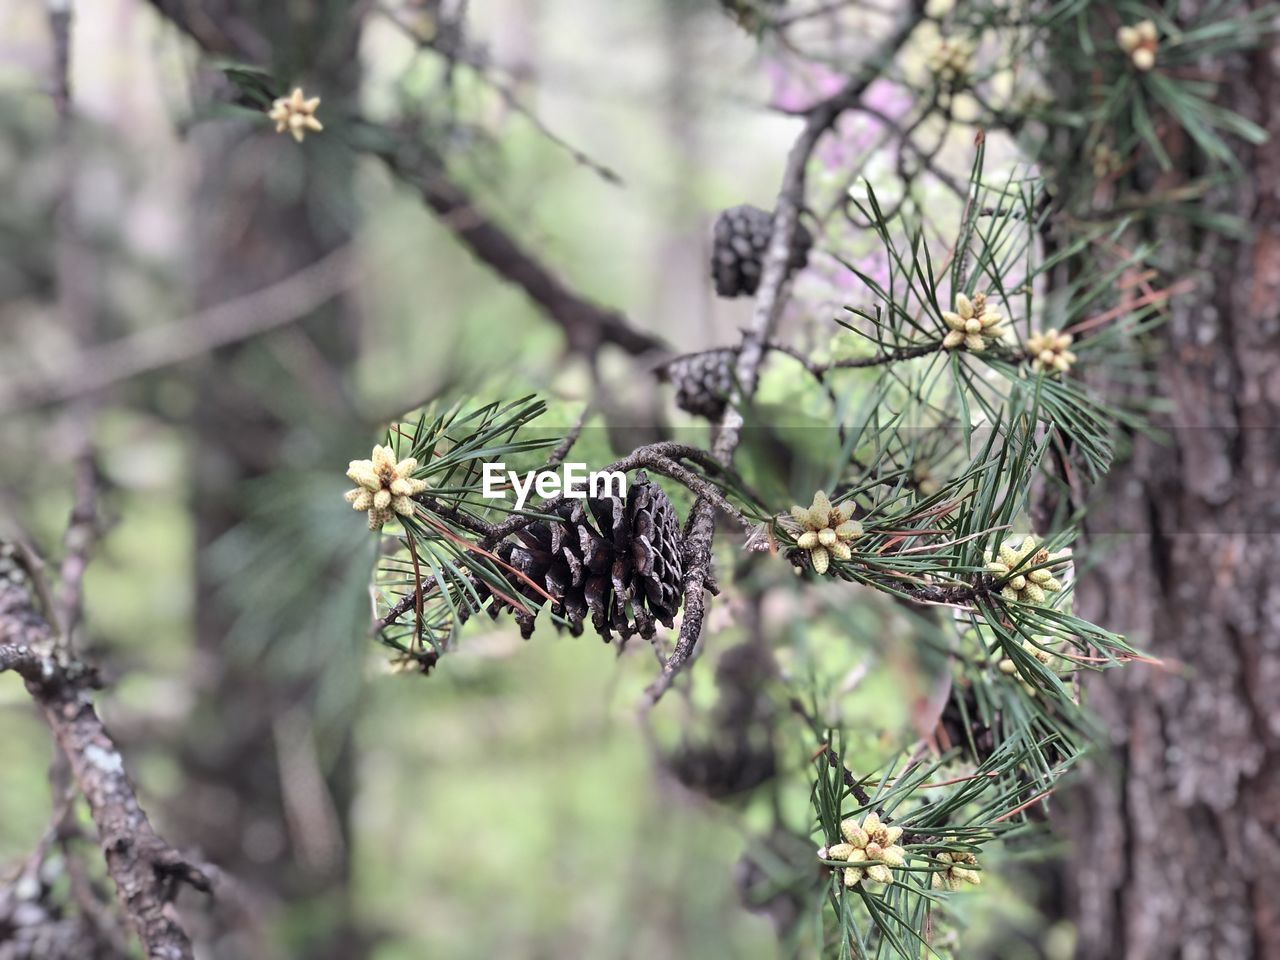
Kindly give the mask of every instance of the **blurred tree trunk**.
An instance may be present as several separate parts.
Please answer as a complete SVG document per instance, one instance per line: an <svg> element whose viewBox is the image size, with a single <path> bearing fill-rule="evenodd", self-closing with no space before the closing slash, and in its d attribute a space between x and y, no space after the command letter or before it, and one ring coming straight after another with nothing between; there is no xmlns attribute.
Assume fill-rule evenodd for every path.
<svg viewBox="0 0 1280 960"><path fill-rule="evenodd" d="M225 601L208 548L247 518L249 482L282 467L316 405L310 392L334 389L354 352L354 305L342 298L302 318L292 334L218 352L209 359L197 381L191 433L196 544L196 642L200 700L182 750L185 797L170 817L181 826L183 839L194 843L267 905L267 921L289 920L288 929L306 931L290 956L345 959L363 956L350 919L348 817L353 789L351 742L316 744L308 699L316 678L248 655L230 639L236 613ZM214 305L277 282L349 242L353 204L351 155L329 134L311 135L303 145L258 125L220 123L196 129L201 173L193 204L198 305ZM226 38L246 38L239 55L324 98L320 113L336 117L357 94L359 20L347 4L313 0L299 3L206 4L203 11ZM211 955L220 957L256 956L263 946L246 944L223 932ZM237 96L229 87L215 92L217 100ZM277 904L291 911L287 919L272 914ZM227 84L220 74L209 82Z"/></svg>
<svg viewBox="0 0 1280 960"><path fill-rule="evenodd" d="M1280 958L1280 560L1280 319L1280 47L1229 63L1222 94L1228 105L1268 128L1272 140L1261 148L1239 148L1245 174L1206 201L1253 224L1247 241L1209 232L1175 218L1159 224L1162 254L1175 278L1194 270L1196 289L1173 300L1161 350L1152 360L1157 391L1168 399L1168 446L1143 441L1112 479L1106 502L1087 519L1098 569L1080 585L1084 616L1124 632L1167 663L1165 670L1140 664L1093 679L1088 695L1114 745L1114 756L1091 771L1068 798L1062 824L1074 852L1066 872L1069 907L1079 928L1079 956L1091 958Z"/></svg>

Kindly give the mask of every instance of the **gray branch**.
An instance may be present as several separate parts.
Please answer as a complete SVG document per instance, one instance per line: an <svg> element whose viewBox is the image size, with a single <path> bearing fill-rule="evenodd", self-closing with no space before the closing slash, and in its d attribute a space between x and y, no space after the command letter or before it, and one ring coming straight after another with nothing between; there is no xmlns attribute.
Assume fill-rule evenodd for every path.
<svg viewBox="0 0 1280 960"><path fill-rule="evenodd" d="M70 765L76 785L87 801L108 872L115 885L119 904L149 958L156 960L193 960L191 942L177 920L171 903L182 882L206 892L211 888L206 875L158 836L141 807L118 750L94 709L92 691L97 681L91 667L55 648L55 633L33 598L33 584L23 574L23 567L9 556L5 563L12 568L0 582L0 670L19 673Z"/></svg>
<svg viewBox="0 0 1280 960"><path fill-rule="evenodd" d="M807 164L819 141L845 111L857 106L863 93L903 45L923 16L924 0L912 0L905 15L879 50L832 96L814 105L805 114L805 123L788 156L774 213L773 224L750 326L744 331L735 369L735 386L720 422L712 453L726 469L731 463L741 437L743 403L753 395L758 381L760 364L786 294L787 266L792 239L805 198ZM694 505L687 532L684 612L677 641L656 679L647 688L640 704L647 711L662 697L692 657L703 628L715 525L715 505L708 499L699 499Z"/></svg>
<svg viewBox="0 0 1280 960"><path fill-rule="evenodd" d="M602 345L611 344L634 356L666 348L660 339L631 325L621 312L598 304L579 294L510 233L488 216L464 187L449 176L441 158L435 156L422 144L414 143L410 135L403 132L393 147L369 150L383 160L391 171L419 192L424 202L475 258L510 283L520 288L543 312L563 329L571 349L592 356Z"/></svg>

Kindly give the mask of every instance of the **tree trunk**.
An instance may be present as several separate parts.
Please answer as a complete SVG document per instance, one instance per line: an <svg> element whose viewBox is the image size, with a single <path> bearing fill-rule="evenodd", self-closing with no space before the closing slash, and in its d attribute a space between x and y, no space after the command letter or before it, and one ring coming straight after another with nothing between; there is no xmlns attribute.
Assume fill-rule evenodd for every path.
<svg viewBox="0 0 1280 960"><path fill-rule="evenodd" d="M1238 149L1246 173L1207 203L1252 222L1248 240L1231 239L1176 220L1157 224L1170 275L1195 277L1195 290L1173 299L1160 353L1151 360L1157 391L1168 400L1167 445L1143 441L1112 478L1105 502L1087 519L1091 558L1099 565L1078 588L1084 616L1128 634L1134 644L1165 660L1163 669L1136 663L1097 677L1087 685L1089 700L1111 738L1114 754L1094 765L1066 800L1060 820L1074 853L1065 870L1069 908L1079 928L1079 956L1091 958L1280 958L1280 552L1280 510L1275 489L1280 470L1280 47L1269 37L1269 48L1226 64L1223 103L1267 127L1272 140L1260 148Z"/></svg>
<svg viewBox="0 0 1280 960"><path fill-rule="evenodd" d="M210 560L209 547L247 520L250 481L285 466L291 440L307 432L308 390L333 388L354 351L353 303L341 298L299 320L294 341L283 346L253 343L216 352L197 379L197 402L192 418L193 499L196 527L196 636L199 703L181 751L185 788L181 807L171 813L184 841L194 843L249 891L280 930L276 907L294 910L291 928L308 932L290 943L290 957L354 959L364 954L350 917L349 811L354 785L350 735L321 751L313 735L310 706L314 676L248 655L230 639L236 618ZM282 280L349 242L353 198L351 153L328 132L297 143L284 134L273 138L260 126L220 124L196 131L202 171L195 198L197 298L200 307L218 304ZM323 97L321 115L338 116L357 97L359 22L344 4L312 3L285 5L261 3L207 11L226 36L265 39L277 75ZM212 958L260 955L268 946L243 942L243 932L216 931L205 946ZM295 382L289 374L291 360L320 376L321 384ZM262 62L246 49L245 60Z"/></svg>

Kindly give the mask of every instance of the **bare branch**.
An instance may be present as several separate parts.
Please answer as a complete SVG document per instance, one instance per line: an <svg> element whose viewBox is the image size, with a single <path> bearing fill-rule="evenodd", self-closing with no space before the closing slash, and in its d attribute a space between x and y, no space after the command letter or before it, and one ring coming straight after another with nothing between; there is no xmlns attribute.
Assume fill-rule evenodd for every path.
<svg viewBox="0 0 1280 960"><path fill-rule="evenodd" d="M52 2L47 3L47 13L53 45L53 73L51 94L56 112L65 120L69 112L71 95L70 73L72 8L70 3Z"/></svg>
<svg viewBox="0 0 1280 960"><path fill-rule="evenodd" d="M507 281L521 288L548 316L562 327L573 351L592 356L601 346L612 343L633 356L665 348L662 340L631 326L621 312L596 304L572 289L507 231L487 216L463 187L450 178L440 161L421 144L414 144L406 134L394 148L371 150L398 176L417 189L428 206L475 257Z"/></svg>
<svg viewBox="0 0 1280 960"><path fill-rule="evenodd" d="M554 469L562 464L579 438L587 420L593 412L593 407L592 403L586 403L578 417L549 457L543 469Z"/></svg>
<svg viewBox="0 0 1280 960"><path fill-rule="evenodd" d="M617 172L605 164L596 160L552 130L538 114L522 101L511 85L494 75L496 66L484 50L470 48L455 31L437 30L430 36L425 35L394 7L386 3L378 3L376 10L420 48L430 50L446 59L450 65L461 64L472 70L478 78L493 89L510 110L521 115L548 141L566 153L578 164L588 169L605 181L614 185L622 185L623 180Z"/></svg>
<svg viewBox="0 0 1280 960"><path fill-rule="evenodd" d="M54 248L58 315L81 350L91 341L97 331L101 293L94 278L99 275L95 258L82 233L78 188L84 160L77 146L70 71L73 8L70 0L48 0L47 11L53 44L52 100L58 117L59 202L55 223ZM82 615L82 581L89 553L98 535L97 513L98 469L93 437L98 399L92 394L84 394L69 421L75 444L75 503L64 539L66 553L62 565L58 612L60 641L71 645Z"/></svg>
<svg viewBox="0 0 1280 960"><path fill-rule="evenodd" d="M806 110L804 127L789 153L774 213L773 225L750 327L744 332L735 370L735 385L718 428L712 454L727 468L738 445L744 420L740 408L754 393L758 380L760 364L785 295L790 247L804 198L808 162L821 137L833 126L843 112L856 106L866 88L880 75L885 64L899 51L923 16L924 0L912 0L904 17L884 43L836 93ZM648 710L660 699L693 655L701 633L706 605L705 590L709 581L715 510L710 500L701 499L694 504L687 531L684 612L677 643L641 700L641 710Z"/></svg>
<svg viewBox="0 0 1280 960"><path fill-rule="evenodd" d="M351 248L343 247L274 284L170 323L149 328L72 356L55 374L0 385L0 413L57 403L88 395L136 376L194 359L215 349L253 337L292 322L337 296L353 283L357 273Z"/></svg>
<svg viewBox="0 0 1280 960"><path fill-rule="evenodd" d="M55 650L55 633L33 598L34 585L11 552L0 557L10 569L0 583L0 672L11 670L20 674L70 765L76 785L87 801L109 874L116 886L120 906L150 959L192 960L192 943L175 918L171 903L181 882L208 892L210 883L200 869L181 856L155 833L124 770L122 757L94 709L91 692L96 682L92 668Z"/></svg>
<svg viewBox="0 0 1280 960"><path fill-rule="evenodd" d="M83 578L88 565L90 552L101 534L98 516L98 496L100 479L96 453L91 443L86 443L76 461L75 500L63 541L66 552L61 565L58 613L65 642L70 645L83 618Z"/></svg>
<svg viewBox="0 0 1280 960"><path fill-rule="evenodd" d="M217 15L208 9L209 4L203 0L150 0L151 5L163 16L188 35L208 53L269 62L272 48L263 36L245 22L244 18Z"/></svg>

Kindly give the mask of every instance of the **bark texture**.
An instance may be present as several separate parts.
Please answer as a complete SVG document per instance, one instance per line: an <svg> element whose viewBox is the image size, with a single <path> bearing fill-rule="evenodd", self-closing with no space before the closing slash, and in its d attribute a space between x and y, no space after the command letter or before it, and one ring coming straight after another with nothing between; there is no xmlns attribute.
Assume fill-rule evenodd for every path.
<svg viewBox="0 0 1280 960"><path fill-rule="evenodd" d="M1197 289L1174 300L1161 351L1151 360L1157 391L1168 399L1168 445L1142 442L1111 480L1105 503L1087 521L1092 550L1100 565L1079 590L1084 616L1129 634L1134 642L1167 661L1166 670L1139 665L1101 675L1088 685L1090 702L1113 737L1113 755L1088 773L1059 818L1075 852L1065 874L1070 910L1079 927L1079 956L1091 958L1280 958L1280 581L1280 506L1275 493L1280 470L1280 49L1273 39L1253 56L1227 63L1223 101L1268 129L1272 140L1260 148L1239 148L1245 175L1207 202L1253 223L1249 240L1230 239L1175 220L1152 226L1163 238L1162 255L1172 275L1193 274ZM1191 148L1183 147L1183 177L1195 172Z"/></svg>

